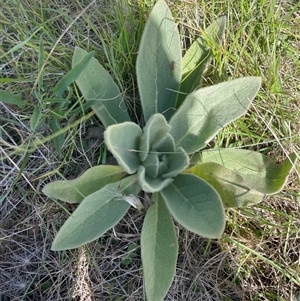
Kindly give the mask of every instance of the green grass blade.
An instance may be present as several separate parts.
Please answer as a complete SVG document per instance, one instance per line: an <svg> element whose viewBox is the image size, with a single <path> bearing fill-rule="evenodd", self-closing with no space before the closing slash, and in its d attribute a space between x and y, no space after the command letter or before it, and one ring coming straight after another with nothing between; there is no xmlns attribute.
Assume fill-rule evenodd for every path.
<svg viewBox="0 0 300 301"><path fill-rule="evenodd" d="M63 156L62 151L62 147L65 141L65 133L62 128L58 121L58 120L55 116L51 116L53 117L50 117L49 124L51 128L54 133L59 133L59 134L54 136L53 139L56 152L61 159Z"/></svg>
<svg viewBox="0 0 300 301"><path fill-rule="evenodd" d="M9 104L16 105L20 108L23 108L24 106L24 102L22 101L21 94L19 94L17 95L10 92L8 92L4 90L0 89L0 101L6 104Z"/></svg>
<svg viewBox="0 0 300 301"><path fill-rule="evenodd" d="M34 133L36 129L40 123L40 121L42 117L42 108L38 106L36 106L35 105L34 110L30 118L30 128Z"/></svg>
<svg viewBox="0 0 300 301"><path fill-rule="evenodd" d="M72 69L65 75L59 81L54 88L53 93L59 97L62 97L63 92L64 92L69 85L74 82L88 65L92 58L95 52L91 50L91 52L84 55L82 59L79 63L72 67Z"/></svg>
<svg viewBox="0 0 300 301"><path fill-rule="evenodd" d="M212 54L212 50L209 44L212 43L220 45L225 29L226 22L226 18L227 17L223 16L214 21L211 25L206 28L203 35L198 38L189 48L185 54L182 60L182 79L180 87L180 92L177 103L177 107L179 107L185 98L187 94L191 92L200 86L203 74L210 59Z"/></svg>
<svg viewBox="0 0 300 301"><path fill-rule="evenodd" d="M43 84L43 75L42 70L44 62L44 50L43 35L41 35L40 40L39 46L38 61L38 74L40 74L39 78L38 79L38 92L40 96L42 90L44 89Z"/></svg>
<svg viewBox="0 0 300 301"><path fill-rule="evenodd" d="M32 33L29 37L22 42L19 43L13 47L8 51L1 56L0 55L0 59L1 59L14 52L20 49L26 45L34 36L36 33L42 29L42 27L39 28Z"/></svg>

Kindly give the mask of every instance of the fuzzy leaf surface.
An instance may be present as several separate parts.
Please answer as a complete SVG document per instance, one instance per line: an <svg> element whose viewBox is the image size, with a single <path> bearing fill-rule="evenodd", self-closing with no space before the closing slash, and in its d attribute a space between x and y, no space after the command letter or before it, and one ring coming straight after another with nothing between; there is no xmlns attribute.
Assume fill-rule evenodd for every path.
<svg viewBox="0 0 300 301"><path fill-rule="evenodd" d="M242 177L247 184L249 188L253 189L261 193L269 195L279 192L285 184L288 176L290 172L297 160L296 154L292 153L281 164L277 164L270 158L260 153L248 150L234 149L222 149L215 151L206 150L202 152L202 162L213 162L221 165Z"/></svg>
<svg viewBox="0 0 300 301"><path fill-rule="evenodd" d="M173 153L175 154L170 155L168 159L168 172L167 172L162 175L163 177L164 178L175 177L187 167L188 167L189 163L189 158L187 154L185 153L184 149L180 147Z"/></svg>
<svg viewBox="0 0 300 301"><path fill-rule="evenodd" d="M202 179L191 174L179 174L170 185L164 188L161 192L168 208L176 221L190 231L208 238L220 238L224 230L225 224L225 215L223 206L220 197L214 188Z"/></svg>
<svg viewBox="0 0 300 301"><path fill-rule="evenodd" d="M174 112L177 98L177 92L179 89L179 85L181 78L181 56L180 39L178 30L171 13L165 1L159 0L156 3L146 23L141 40L138 53L136 71L137 69L137 78L143 111L144 117L146 122L154 113L162 113L168 121Z"/></svg>
<svg viewBox="0 0 300 301"><path fill-rule="evenodd" d="M75 179L71 180L61 180L49 183L43 189L43 193L49 197L61 200L70 203L79 203L86 197L94 192L99 190L106 185L117 181L123 178L126 174L122 167L118 166L104 165L100 165L91 168L85 171L82 175Z"/></svg>
<svg viewBox="0 0 300 301"><path fill-rule="evenodd" d="M170 126L162 114L155 114L150 117L143 130L143 135L141 140L140 151L141 149L140 156L141 161L144 161L151 147L156 144L164 138L170 130Z"/></svg>
<svg viewBox="0 0 300 301"><path fill-rule="evenodd" d="M118 162L124 169L127 173L131 174L137 171L138 167L140 166L139 149L142 133L142 131L138 125L132 122L126 122L110 126L107 129L104 133L104 137L105 143L108 148Z"/></svg>
<svg viewBox="0 0 300 301"><path fill-rule="evenodd" d="M158 177L153 179L146 175L146 170L144 166L140 166L138 169L137 174L139 181L140 184L143 190L144 191L150 193L158 192L168 185L173 182L173 178L164 178L161 176Z"/></svg>
<svg viewBox="0 0 300 301"><path fill-rule="evenodd" d="M86 67L80 74L76 80L76 82L83 96L86 101L93 101L92 108L105 127L110 125L127 121L130 121L126 106L123 100L122 95L118 87L110 75L93 56ZM72 68L79 64L88 53L84 50L78 47L76 47L74 51L72 63Z"/></svg>
<svg viewBox="0 0 300 301"><path fill-rule="evenodd" d="M137 195L140 190L140 186L138 185L136 176L131 176L125 178L118 182L106 185L101 189L91 194L82 201L77 208L67 220L61 228L55 238L52 245L52 250L63 250L76 248L94 240L100 237L108 230L118 223L126 213L130 206L126 201L120 199L120 193L128 194L132 193Z"/></svg>
<svg viewBox="0 0 300 301"><path fill-rule="evenodd" d="M213 186L220 196L224 206L227 208L232 207L239 207L246 206L258 203L262 201L264 194L257 191L251 188L245 180L238 174L230 170L219 164L212 162L198 164L187 171L201 178Z"/></svg>
<svg viewBox="0 0 300 301"><path fill-rule="evenodd" d="M172 152L174 149L175 151L175 143L173 137L168 133L163 139L152 145L152 150L154 150L158 152L164 153L166 154Z"/></svg>
<svg viewBox="0 0 300 301"><path fill-rule="evenodd" d="M257 77L246 77L237 79L208 87L202 88L188 95L183 103L171 119L169 123L172 127L170 133L174 138L176 147L182 146L187 153L191 154L205 147L210 140L224 127L231 122L245 114L258 91L261 84L261 79Z"/></svg>
<svg viewBox="0 0 300 301"><path fill-rule="evenodd" d="M163 200L159 194L155 194L151 197L154 203L148 210L143 225L141 236L141 253L143 265L145 292L146 290L147 301L161 301L166 295L175 275L176 264L178 252L178 245L172 217Z"/></svg>
<svg viewBox="0 0 300 301"><path fill-rule="evenodd" d="M210 59L212 54L209 44L213 43L219 45L221 44L222 38L224 34L226 22L226 17L222 16L216 20L204 30L204 34L194 41L185 54L182 60L182 79L180 87L180 92L185 94L179 94L177 106L180 106L187 94L191 92L200 86L203 74Z"/></svg>

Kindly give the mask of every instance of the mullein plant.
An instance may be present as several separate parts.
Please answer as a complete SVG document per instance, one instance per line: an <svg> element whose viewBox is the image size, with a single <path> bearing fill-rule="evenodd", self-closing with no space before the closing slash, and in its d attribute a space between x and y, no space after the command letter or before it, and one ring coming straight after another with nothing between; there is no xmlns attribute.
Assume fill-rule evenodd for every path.
<svg viewBox="0 0 300 301"><path fill-rule="evenodd" d="M220 43L224 33L226 18L222 17L213 22L191 46L182 59L179 33L170 11L164 0L158 0L146 23L139 48L136 68L138 85L145 124L143 128L131 121L120 91L110 75L91 54L77 47L74 52L71 71L64 76L54 89L58 97L74 79L85 100L91 103L92 108L106 129L104 135L105 144L120 165L101 165L90 168L76 179L56 181L46 185L43 190L47 196L79 205L58 232L52 245L52 250L63 250L76 248L101 237L105 232L115 226L124 216L131 206L139 210L144 207L138 195L142 192L152 199L146 212L141 234L141 249L146 297L148 301L162 300L167 293L174 277L178 252L178 244L173 219L190 231L208 238L221 238L225 225L225 208L247 206L261 202L264 195L275 194L281 190L296 160L294 152L280 164L275 164L269 157L254 151L239 149L205 149L210 140L223 128L246 113L261 84L260 77L245 77L202 88L201 79L212 54L207 42L208 38L215 43Z"/></svg>

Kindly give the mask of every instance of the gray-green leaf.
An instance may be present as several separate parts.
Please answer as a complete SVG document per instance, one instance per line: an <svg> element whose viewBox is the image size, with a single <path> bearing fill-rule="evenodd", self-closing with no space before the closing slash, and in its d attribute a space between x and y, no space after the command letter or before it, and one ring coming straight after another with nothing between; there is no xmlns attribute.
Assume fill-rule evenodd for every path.
<svg viewBox="0 0 300 301"><path fill-rule="evenodd" d="M118 182L104 186L103 188L91 194L83 200L61 228L56 236L52 246L52 250L63 250L76 248L84 244L92 241L98 238L120 221L129 209L130 205L119 197L118 191L127 194L131 193L136 194L140 191L140 187L137 182L136 176L130 176Z"/></svg>
<svg viewBox="0 0 300 301"><path fill-rule="evenodd" d="M214 187L219 194L223 203L224 207L239 207L246 206L258 203L262 201L264 194L257 191L251 188L248 184L242 177L242 176L226 168L219 164L212 162L205 163L201 163L189 169L188 171L204 180Z"/></svg>
<svg viewBox="0 0 300 301"><path fill-rule="evenodd" d="M142 131L138 125L132 122L124 122L119 124L109 126L104 134L105 143L108 148L118 162L124 169L127 173L131 174L136 172L141 163L139 156L139 148L141 140Z"/></svg>
<svg viewBox="0 0 300 301"><path fill-rule="evenodd" d="M141 140L140 151L141 151L139 155L142 162L145 160L151 147L161 141L167 134L170 130L170 126L166 121L166 120L163 115L159 114L155 114L150 117L143 130L143 135Z"/></svg>
<svg viewBox="0 0 300 301"><path fill-rule="evenodd" d="M55 181L48 184L43 188L43 193L49 197L61 200L70 203L80 203L84 198L93 193L99 190L106 185L117 181L124 177L126 174L122 167L118 166L104 165L100 165L91 168L87 170L79 177L73 180L65 180Z"/></svg>
<svg viewBox="0 0 300 301"><path fill-rule="evenodd" d="M206 182L198 177L190 174L180 174L173 180L175 181L162 190L161 193L165 201L168 208L176 221L182 225L188 230L205 237L210 238L220 238L223 232L225 225L225 214L220 197L214 188Z"/></svg>
<svg viewBox="0 0 300 301"><path fill-rule="evenodd" d="M173 182L173 178L164 178L161 176L158 177L153 179L154 178L151 178L146 175L146 171L145 167L141 165L138 169L137 173L139 181L140 184L143 190L143 191L147 192L152 193L160 191L165 187L169 185L169 184Z"/></svg>
<svg viewBox="0 0 300 301"><path fill-rule="evenodd" d="M163 113L168 121L175 110L177 95L181 78L181 58L180 39L178 30L171 13L165 1L159 0L155 5L146 23L143 33L139 48L136 67L138 84L145 121L147 121L154 113Z"/></svg>
<svg viewBox="0 0 300 301"><path fill-rule="evenodd" d="M253 189L262 193L270 195L279 192L285 184L288 176L297 159L296 154L292 153L281 164L277 164L270 158L260 153L248 150L234 149L230 149L210 150L202 151L202 162L212 162L217 163L231 170L242 177L248 184L249 188Z"/></svg>
<svg viewBox="0 0 300 301"><path fill-rule="evenodd" d="M114 124L126 121L130 121L126 106L122 97L122 95L118 87L110 75L93 56L84 70L80 74L76 81L76 83L86 101L93 101L92 108L105 127ZM84 50L76 46L73 56L72 65L73 68L85 58L88 53Z"/></svg>
<svg viewBox="0 0 300 301"><path fill-rule="evenodd" d="M261 83L260 77L246 77L222 83L208 87L202 88L188 95L184 102L173 116L169 122L172 127L170 133L174 138L176 147L182 146L187 153L191 154L205 147L210 140L224 127L228 124L246 113L253 99L259 90Z"/></svg>
<svg viewBox="0 0 300 301"><path fill-rule="evenodd" d="M178 251L178 246L177 239L172 218L162 198L159 194L155 194L151 197L154 203L148 210L143 225L141 236L141 254L143 263L144 279L146 295L148 301L161 301L166 295L174 277Z"/></svg>

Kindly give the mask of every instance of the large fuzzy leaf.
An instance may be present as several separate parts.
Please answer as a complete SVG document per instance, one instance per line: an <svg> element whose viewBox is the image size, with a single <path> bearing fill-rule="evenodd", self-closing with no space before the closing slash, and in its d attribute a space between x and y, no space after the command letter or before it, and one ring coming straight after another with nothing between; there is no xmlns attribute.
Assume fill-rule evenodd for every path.
<svg viewBox="0 0 300 301"><path fill-rule="evenodd" d="M150 193L158 192L159 191L173 182L173 178L164 178L161 176L156 177L158 178L151 178L146 175L146 170L144 166L140 166L138 169L137 174L139 181L143 190L144 191Z"/></svg>
<svg viewBox="0 0 300 301"><path fill-rule="evenodd" d="M172 127L170 133L174 138L176 147L182 146L187 153L193 153L205 147L210 140L225 126L236 119L245 114L257 92L260 87L261 81L259 77L245 77L200 89L188 95L184 102L178 110L173 116L169 122Z"/></svg>
<svg viewBox="0 0 300 301"><path fill-rule="evenodd" d="M191 45L185 54L182 60L182 79L180 87L180 93L178 98L177 107L179 107L187 94L191 92L200 86L203 74L210 59L212 54L211 48L208 44L213 43L218 45L221 43L224 32L225 31L226 17L222 16L216 20L209 26L205 29L203 34Z"/></svg>
<svg viewBox="0 0 300 301"><path fill-rule="evenodd" d="M76 248L84 244L92 241L100 237L109 229L119 222L126 213L130 206L125 200L120 199L120 193L128 194L132 193L137 195L140 190L140 186L138 185L136 176L131 176L123 179L119 182L109 184L85 198L60 229L52 245L52 250L63 250Z"/></svg>
<svg viewBox="0 0 300 301"><path fill-rule="evenodd" d="M87 65L76 80L76 82L85 100L93 102L92 107L94 111L105 127L114 124L130 120L121 92L110 75L95 58L91 58ZM76 47L74 51L72 63L72 69L83 60L88 53L84 50L78 47Z"/></svg>
<svg viewBox="0 0 300 301"><path fill-rule="evenodd" d="M206 182L198 177L190 174L180 174L173 180L175 181L162 190L161 193L165 201L168 208L176 221L182 225L187 229L202 236L210 238L220 238L223 232L225 225L225 216L224 209L222 205L220 197L214 188Z"/></svg>
<svg viewBox="0 0 300 301"><path fill-rule="evenodd" d="M179 33L170 11L165 1L159 0L155 5L146 23L140 43L136 67L138 84L145 122L155 113L163 113L168 121L174 112L177 98L177 92L179 88L179 84L181 77L181 54Z"/></svg>
<svg viewBox="0 0 300 301"><path fill-rule="evenodd" d="M126 174L122 167L118 166L103 165L99 165L91 168L86 171L79 177L73 180L63 180L52 182L46 185L43 189L43 193L49 197L54 198L70 203L80 203L84 198L98 190L99 190L106 185L117 181L124 177Z"/></svg>
<svg viewBox="0 0 300 301"><path fill-rule="evenodd" d="M260 153L248 150L234 149L230 149L210 150L202 151L202 162L213 162L221 165L232 171L242 177L247 184L249 188L253 189L264 194L270 195L279 192L285 184L287 178L297 159L297 157L293 152L280 164L276 164L272 159Z"/></svg>
<svg viewBox="0 0 300 301"><path fill-rule="evenodd" d="M184 149L180 147L181 148L176 149L176 151L172 154L168 156L168 172L167 172L161 176L163 176L163 178L175 177L187 167L188 167L189 163L189 158L187 154L185 153Z"/></svg>
<svg viewBox="0 0 300 301"><path fill-rule="evenodd" d="M141 142L142 131L138 125L132 122L125 122L119 124L113 125L107 128L104 134L105 143L108 148L118 162L124 169L127 173L131 174L137 171L138 167L140 166L139 151L140 142Z"/></svg>
<svg viewBox="0 0 300 301"><path fill-rule="evenodd" d="M250 205L258 203L262 201L264 194L257 191L251 188L245 180L238 174L226 168L219 164L212 162L198 164L187 171L203 179L216 189L216 190L220 196L224 206L228 208L229 207L238 207Z"/></svg>
<svg viewBox="0 0 300 301"><path fill-rule="evenodd" d="M142 162L145 160L151 147L161 141L167 134L170 130L170 126L167 122L163 115L159 114L153 114L146 124L143 130L143 135L141 140L140 151L141 151L139 155Z"/></svg>
<svg viewBox="0 0 300 301"><path fill-rule="evenodd" d="M144 280L146 295L148 301L161 301L165 296L171 284L174 277L178 251L178 246L177 239L172 218L163 200L159 194L155 194L151 197L154 203L148 210L143 225L141 236L141 253L143 264Z"/></svg>

